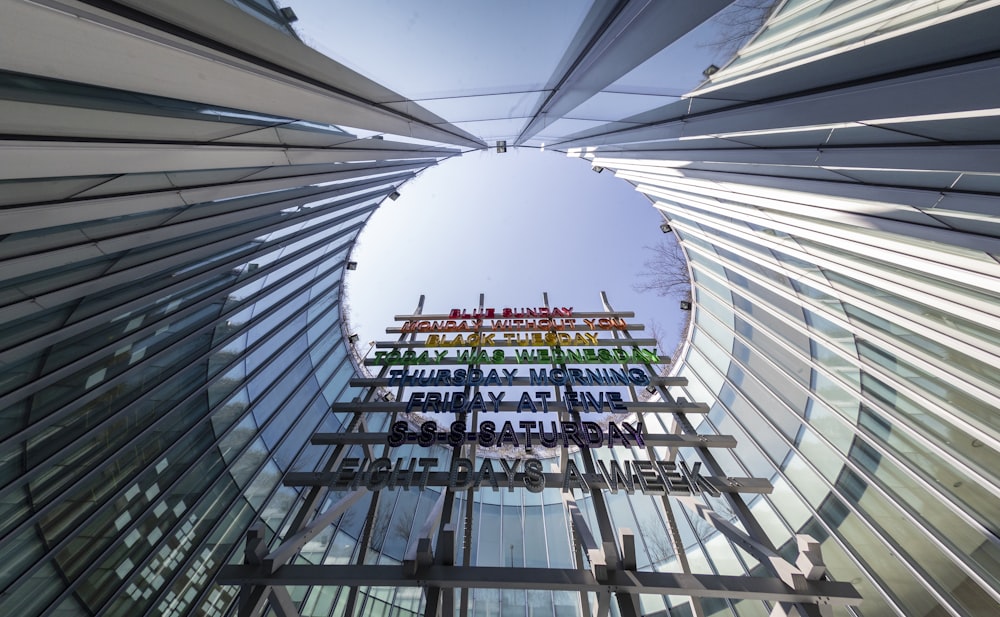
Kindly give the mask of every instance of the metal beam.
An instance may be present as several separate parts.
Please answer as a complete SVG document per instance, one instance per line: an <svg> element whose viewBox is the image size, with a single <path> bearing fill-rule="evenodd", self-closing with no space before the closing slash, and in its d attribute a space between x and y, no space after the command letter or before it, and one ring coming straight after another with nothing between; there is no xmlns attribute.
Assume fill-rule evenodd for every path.
<svg viewBox="0 0 1000 617"><path fill-rule="evenodd" d="M739 493L770 494L774 487L766 479L750 478L738 478L714 476L700 476L721 493ZM340 479L335 472L289 472L283 480L284 486L329 486L335 489L347 489L346 485L333 485ZM427 487L451 487L453 483L450 471L434 471L428 473ZM607 483L599 473L593 474L584 472L580 474L592 490L609 490ZM545 487L561 488L565 478L563 473L544 473ZM522 488L526 486L524 473L519 472L514 475L513 487ZM681 496L690 494L686 488L672 487L668 496ZM505 488L509 485L505 477L497 477L498 487ZM492 487L491 483L472 487L478 490ZM636 476L632 475L635 488L641 486ZM388 490L405 489L406 485L401 484L393 489ZM418 488L419 483L414 481L411 488ZM628 492L624 487L620 487L621 492ZM642 493L640 487L634 490Z"/></svg>
<svg viewBox="0 0 1000 617"><path fill-rule="evenodd" d="M417 534L417 542L410 545L404 557L403 565L413 574L421 566L429 564L434 559L431 550L431 536L441 517L447 491L442 491Z"/></svg>
<svg viewBox="0 0 1000 617"><path fill-rule="evenodd" d="M483 324L467 330L431 330L412 332L416 334L452 334L464 332L490 332L529 333L539 331L535 328L497 327L487 324L491 321L500 321L499 317L495 320L483 320ZM557 332L593 332L595 329L584 323L578 323L571 327L560 328ZM645 329L645 324L630 323L624 329L632 331L641 331ZM564 319L560 317L537 317L533 318L502 318L508 320L519 319L536 321L543 319ZM399 327L390 327L385 330L387 334L405 333L400 325ZM574 316L566 319L578 319Z"/></svg>
<svg viewBox="0 0 1000 617"><path fill-rule="evenodd" d="M675 0L671 2L651 2L643 0L630 0L615 14L611 16L611 21L596 34L581 55L560 78L552 92L535 111L533 117L514 143L521 145L540 132L555 119L559 119L621 77L682 37L729 4L729 0Z"/></svg>
<svg viewBox="0 0 1000 617"><path fill-rule="evenodd" d="M581 319L614 318L635 318L635 311L572 311L568 318ZM454 317L445 313L429 314L409 314L395 315L393 319L397 321L427 320L431 321L454 320L461 321L463 317ZM464 319L500 319L529 318L527 317L513 317L495 313L491 316L477 314ZM537 315L530 317L536 319L544 319L561 316L551 315Z"/></svg>
<svg viewBox="0 0 1000 617"><path fill-rule="evenodd" d="M325 512L316 518L308 525L289 538L263 559L264 565L273 571L285 564L309 541L332 524L338 517L361 498L368 490L362 487L353 491L339 500Z"/></svg>
<svg viewBox="0 0 1000 617"><path fill-rule="evenodd" d="M249 585L240 587L238 602L238 617L256 617L261 614L266 602L279 617L300 617L287 589L283 586L272 587L272 586ZM265 527L261 521L251 527L247 533L244 551L244 563L256 567L263 567L272 572L273 568L268 564L262 564L262 556L266 546L264 541Z"/></svg>
<svg viewBox="0 0 1000 617"><path fill-rule="evenodd" d="M277 617L301 617L291 598L287 588L283 587L272 587L269 592L268 596L271 609L276 613Z"/></svg>
<svg viewBox="0 0 1000 617"><path fill-rule="evenodd" d="M455 527L448 522L444 526L439 535L435 558L436 562L448 566L453 566L455 562ZM440 600L440 616L445 617L453 617L455 612L455 597L454 590L442 590L438 588L427 588L426 592L436 593ZM425 611L425 617L430 617L429 611Z"/></svg>
<svg viewBox="0 0 1000 617"><path fill-rule="evenodd" d="M863 119L866 125L892 124L899 114L898 101L907 100L906 117L940 115L992 108L995 104L989 89L982 88L982 83L991 83L1000 79L1000 65L991 59L978 62L936 68L900 79L873 80L863 84L825 84L826 88L784 93L776 98L772 88L767 92L756 79L754 101L752 106L734 101L731 105L702 113L689 114L690 106L700 107L717 96L725 96L722 91L707 95L705 90L698 91L682 105L663 113L659 110L623 120L638 123L620 130L621 123L612 123L570 135L563 141L547 144L549 148L593 147L611 143L619 144L666 139L703 137L712 138L720 134L767 130L777 132L799 128L853 122ZM792 83L786 73L775 73L775 85ZM928 92L948 93L948 96L927 96ZM812 72L811 64L802 66L804 71Z"/></svg>
<svg viewBox="0 0 1000 617"><path fill-rule="evenodd" d="M394 386L399 380L397 377L394 381L391 377L354 377L349 382L350 387L389 387L392 380ZM677 386L682 387L688 385L688 379L683 377L650 376L650 384L654 386L658 385L667 386ZM513 381L513 385L530 385L530 378L515 377ZM636 341L643 340L655 340L653 339L632 339Z"/></svg>
<svg viewBox="0 0 1000 617"><path fill-rule="evenodd" d="M0 68L12 71L244 110L251 102L253 111L323 123L342 125L476 148L486 146L482 141L400 95L351 70L227 2L216 0L124 0L98 8L70 0L47 0L43 2L6 2L4 19L0 21ZM405 104L405 112L388 105L389 101ZM61 41L58 49L47 43L55 38ZM101 61L95 61L95 49L101 51ZM122 4L132 4L136 12L129 11ZM201 82L220 85L205 89Z"/></svg>
<svg viewBox="0 0 1000 617"><path fill-rule="evenodd" d="M672 403L666 402L632 402L624 401L625 410L620 414L624 417L627 413L708 413L709 409L708 405L703 403L683 402ZM419 411L419 409L407 410L408 402L399 402L377 401L372 403L349 402L332 403L330 407L331 412L352 413L405 413L409 411ZM486 408L490 411L513 412L518 412L518 402L512 401L502 401L497 409L491 400ZM564 404L551 401L550 405L557 408L564 408ZM375 365L370 361L366 361L366 365Z"/></svg>
<svg viewBox="0 0 1000 617"><path fill-rule="evenodd" d="M737 444L735 437L728 435L692 435L652 434L643 436L643 440L646 446L657 447L698 447L735 448ZM311 439L311 443L315 445L347 445L386 444L390 433L339 433L317 432ZM473 433L467 433L465 443L471 443L477 440ZM515 433L519 443L523 443L525 439L525 433Z"/></svg>
<svg viewBox="0 0 1000 617"><path fill-rule="evenodd" d="M625 528L618 528L618 545L620 549L620 568L624 571L637 571L637 557L635 543L635 537L631 529ZM635 594L617 593L616 597L619 613L623 617L639 617L641 613L639 599Z"/></svg>
<svg viewBox="0 0 1000 617"><path fill-rule="evenodd" d="M607 571L607 581L599 582L591 572L572 569L452 566L433 564L421 569L417 577L406 576L403 566L353 565L286 565L273 574L257 565L227 565L221 569L217 581L222 584L247 585L312 585L421 587L430 585L445 589L464 588L587 591L609 590L615 592L687 596L702 598L748 599L775 602L821 603L842 606L860 604L861 597L850 583L827 581L805 581L799 589L793 589L777 578L650 572Z"/></svg>
<svg viewBox="0 0 1000 617"><path fill-rule="evenodd" d="M57 202L38 203L38 197L32 194L25 196L21 203L33 203L2 211L3 228L6 234L43 229L55 219L66 225L75 224L119 216L126 216L217 200L223 202L228 198L283 192L287 197L281 201L300 200L303 205L331 193L327 187L302 186L361 177L362 180L343 184L363 186L382 180L379 184L403 182L412 177L411 173L397 173L368 181L363 178L383 172L419 170L436 164L436 158L415 161L405 161L398 165L391 165L392 161L369 164L331 164L326 171L302 175L303 168L289 165L267 168L272 173L282 174L272 178L255 181L253 173L241 181L221 183L206 183L196 186L180 184L151 189L140 194L116 195L88 198L64 198ZM211 212L211 207L201 206L198 211ZM330 171L337 166L346 166L344 171ZM262 198L260 204L272 200Z"/></svg>
<svg viewBox="0 0 1000 617"><path fill-rule="evenodd" d="M412 368L455 367L467 368L470 364L468 360L461 359L454 357L443 357L439 360L436 360L433 365L403 364L401 361L387 365ZM554 360L550 357L546 360L539 359L534 362L528 362L522 361L513 354L509 354L501 361L492 361L486 366L501 365L516 365L525 366L532 364L541 366L550 365ZM373 357L364 361L364 366L386 366L386 361L376 361ZM611 363L616 364L638 365L643 363L636 361L622 362L615 358ZM672 360L665 356L658 356L659 360L658 364L669 364ZM603 366L602 362L595 362L590 365L598 367ZM477 365L478 369L483 365Z"/></svg>
<svg viewBox="0 0 1000 617"><path fill-rule="evenodd" d="M404 342L392 341L376 341L375 347L380 349L391 348L429 348L447 350L452 346L442 344L429 345L426 341L408 341ZM496 348L534 348L534 345L523 344L514 340L496 340L483 347ZM583 343L579 344L580 347L607 346L614 346L621 345L623 341L619 339L598 339L597 342ZM652 347L657 344L657 340L653 338L645 338L641 339L630 339L629 344L639 346ZM503 332L513 334L539 334L543 337L551 332L527 330L511 330ZM469 331L437 332L437 334L477 334L473 329ZM571 342L562 346L573 346ZM462 345L457 345L456 348L462 348Z"/></svg>
<svg viewBox="0 0 1000 617"><path fill-rule="evenodd" d="M359 161L368 161L377 157L373 150L342 148L315 149L301 148L172 144L163 143L151 144L84 142L50 142L19 140L5 141L0 148L0 180L14 180L32 178L183 171L207 169L273 167ZM377 156L389 159L426 158L430 156L446 156L455 152L446 150L425 151L387 150L378 152Z"/></svg>

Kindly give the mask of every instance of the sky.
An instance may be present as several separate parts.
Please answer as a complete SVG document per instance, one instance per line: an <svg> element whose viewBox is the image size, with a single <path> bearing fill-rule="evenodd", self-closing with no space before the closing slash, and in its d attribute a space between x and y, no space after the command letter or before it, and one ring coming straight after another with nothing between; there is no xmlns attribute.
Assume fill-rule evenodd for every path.
<svg viewBox="0 0 1000 617"><path fill-rule="evenodd" d="M580 311L601 310L600 291L606 291L614 309L636 311L633 323L656 324L661 351L673 352L683 319L678 300L632 290L651 246L667 238L658 227L663 220L647 199L610 171L596 174L587 161L536 148L508 148L508 152L475 151L443 161L402 186L399 201L386 201L372 217L351 257L359 266L345 277L350 328L359 336L359 352L365 354L372 340L392 340L384 328L395 326L393 315L411 313L422 293L426 296L425 312L446 312L452 308L474 308L483 292L487 308L542 306L542 292L549 292L550 305L571 306ZM490 143L502 138L512 142L545 96L593 3L582 0L511 0L501 3L442 0L420 3L399 0L279 0L292 6L299 19L293 27L305 43ZM533 145L671 103L703 80L702 71L711 64L723 65L726 53L716 45L723 27L713 18L656 54L528 141ZM372 132L343 127L365 138Z"/></svg>
<svg viewBox="0 0 1000 617"><path fill-rule="evenodd" d="M396 326L393 315L412 313L421 294L426 295L424 313L443 313L453 308L477 308L480 293L485 294L485 307L542 307L542 293L548 291L550 306L572 307L578 311L602 311L600 292L605 290L614 309L637 313L632 322L659 326L661 349L670 354L678 338L683 315L676 299L636 292L633 288L651 246L667 238L659 228L662 218L645 197L609 170L599 174L592 171L588 162L559 153L521 147L499 155L493 151L476 151L443 161L402 186L400 199L386 202L372 215L350 257L359 265L346 276L346 293L351 331L359 335L358 350L364 355L371 341L395 340L397 335L385 335L385 328ZM648 329L633 336L653 336Z"/></svg>
<svg viewBox="0 0 1000 617"><path fill-rule="evenodd" d="M498 2L459 0L435 0L427 3L408 0L279 0L279 4L289 4L296 14L295 31L307 45L448 120L451 124L491 143L499 139L513 141L574 57L568 50L575 49L581 25L594 18L590 9L600 4L591 0L506 0ZM711 65L722 66L731 53L718 43L725 38L732 10L742 15L741 3L735 3L630 70L600 92L540 131L528 144L554 143L553 139L673 103L704 80L703 71Z"/></svg>

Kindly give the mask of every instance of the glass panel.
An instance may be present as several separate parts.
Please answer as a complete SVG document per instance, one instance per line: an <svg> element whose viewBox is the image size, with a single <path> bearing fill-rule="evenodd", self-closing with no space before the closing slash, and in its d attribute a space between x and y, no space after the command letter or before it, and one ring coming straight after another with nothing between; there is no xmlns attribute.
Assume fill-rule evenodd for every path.
<svg viewBox="0 0 1000 617"><path fill-rule="evenodd" d="M447 97L540 90L546 86L590 11L591 3L563 0L540 4L526 0L518 0L500 5L479 5L472 7L460 0L451 0L421 6L419 11L398 11L390 3L378 2L338 5L294 1L290 3L301 20L295 25L311 45L335 60L345 60L370 78L410 99L439 99ZM418 66L433 67L433 70L412 70L413 63L399 63L396 49L407 49L416 55L410 59ZM516 43L505 36L486 37L480 26L488 22L492 33L517 33ZM377 24L378 36L372 36L368 25ZM327 48L325 41L336 41L336 49ZM350 50L350 58L342 58L343 50ZM394 42L392 46L385 46L386 39ZM499 47L503 53L491 53Z"/></svg>

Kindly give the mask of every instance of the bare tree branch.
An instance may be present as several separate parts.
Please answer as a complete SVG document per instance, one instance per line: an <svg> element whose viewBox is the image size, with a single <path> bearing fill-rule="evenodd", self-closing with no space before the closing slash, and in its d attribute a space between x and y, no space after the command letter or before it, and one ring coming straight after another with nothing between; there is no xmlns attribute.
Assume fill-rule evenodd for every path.
<svg viewBox="0 0 1000 617"><path fill-rule="evenodd" d="M654 291L660 296L669 296L684 300L690 298L691 288L686 259L680 245L674 241L663 241L652 247L648 246L644 247L651 252L651 256L643 263L644 270L638 274L639 279L632 287L638 292Z"/></svg>
<svg viewBox="0 0 1000 617"><path fill-rule="evenodd" d="M674 549L670 542L669 531L665 529L660 521L652 517L647 517L641 521L637 521L644 541L651 564L657 564L666 561L675 555Z"/></svg>
<svg viewBox="0 0 1000 617"><path fill-rule="evenodd" d="M713 48L728 55L733 55L763 26L778 3L774 0L738 0L715 16L712 20L717 27L718 33L717 37L704 46Z"/></svg>

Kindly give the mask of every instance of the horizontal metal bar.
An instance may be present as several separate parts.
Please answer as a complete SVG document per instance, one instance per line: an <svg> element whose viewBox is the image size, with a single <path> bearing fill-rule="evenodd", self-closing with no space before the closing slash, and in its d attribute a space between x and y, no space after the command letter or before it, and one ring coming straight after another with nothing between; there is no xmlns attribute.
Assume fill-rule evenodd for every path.
<svg viewBox="0 0 1000 617"><path fill-rule="evenodd" d="M708 483L721 493L771 494L773 487L768 480L758 478L727 478L711 476L702 476ZM293 487L316 486L333 486L334 481L342 481L335 488L346 488L350 478L340 478L336 472L290 472L285 475L283 485ZM429 471L427 475L426 487L447 487L452 485L451 473L447 471ZM599 474L582 473L582 476L592 490L607 490L608 486L604 478ZM566 476L561 473L544 473L546 488L561 488ZM499 487L505 489L510 485L498 462L495 467ZM525 487L525 473L518 472L514 476L513 485L516 489ZM686 488L672 487L669 496L686 496L691 494ZM636 491L641 493L639 478L633 474L632 479ZM411 488L418 488L419 469L414 474ZM484 480L477 489L492 488L492 484ZM401 481L396 488L405 488L408 484ZM621 485L618 490L626 491ZM365 485L362 481L359 486Z"/></svg>
<svg viewBox="0 0 1000 617"><path fill-rule="evenodd" d="M699 447L722 448L735 448L737 444L735 437L728 435L653 434L643 435L643 440L646 446L661 447ZM379 432L367 433L319 432L312 435L311 444L316 445L345 445L388 444L389 433ZM478 436L476 432L470 431L465 434L464 443L471 443L477 440ZM526 434L522 432L515 433L518 443L526 443ZM532 433L535 443L537 443L537 433ZM411 444L416 442L415 438L406 442Z"/></svg>
<svg viewBox="0 0 1000 617"><path fill-rule="evenodd" d="M481 327L467 330L440 330L412 331L406 332L419 335L428 334L453 334L471 332L505 332L518 333L541 332L590 332L594 331L601 332L611 332L623 330L622 328L607 329L603 328L596 330L585 324L577 324L573 327L562 328L554 330L550 328L517 328L513 327L503 328L495 328L484 323ZM645 324L633 324L625 325L624 330L637 331L645 330ZM396 334L403 333L402 327L389 327L384 331L388 334Z"/></svg>
<svg viewBox="0 0 1000 617"><path fill-rule="evenodd" d="M547 362L542 360L534 361L521 361L512 354L501 361L477 362L471 362L484 370L494 365L546 366L551 366L555 364L551 359ZM470 365L470 361L461 361L455 357L445 357L431 364L419 364L415 363L405 364L401 362L389 364L389 366L416 368L453 367L453 366L466 367ZM642 361L634 361L622 362L614 360L610 362L596 362L584 364L565 362L571 366L575 367L591 365L597 367L630 365L635 366L644 365ZM379 367L387 365L384 361L377 361L372 358L364 360L364 366ZM670 364L672 359L668 356L658 356L660 360L659 364Z"/></svg>
<svg viewBox="0 0 1000 617"><path fill-rule="evenodd" d="M652 385L673 386L684 387L688 385L688 380L686 377L670 376L650 376L650 381Z"/></svg>
<svg viewBox="0 0 1000 617"><path fill-rule="evenodd" d="M636 314L632 311L588 312L580 312L574 311L565 318L584 319L609 318L634 318ZM452 317L448 314L414 314L409 315L395 315L393 319L397 321L424 320L437 321L446 320L462 320L463 318L459 317ZM475 318L492 319L512 319L516 318L512 316L505 317L501 314L495 314L492 317L480 316L464 318L466 320ZM519 319L532 319L563 318L563 315L548 315L546 316L522 317L515 317Z"/></svg>
<svg viewBox="0 0 1000 617"><path fill-rule="evenodd" d="M583 344L572 343L563 345L563 347L581 348L599 346L626 346L655 347L658 341L654 338L636 338L634 339L598 339L597 343ZM375 341L375 347L380 349L385 348L431 348L445 351L458 348L462 349L470 347L470 345L440 345L428 346L426 341ZM502 347L521 348L533 348L550 347L555 345L535 345L521 344L516 341L494 340L493 342L483 345L483 348L498 348ZM516 332L519 334L532 333L528 332ZM447 334L466 334L462 333L444 333Z"/></svg>
<svg viewBox="0 0 1000 617"><path fill-rule="evenodd" d="M350 387L390 387L390 377L378 377L362 378L356 377L349 380ZM651 385L674 386L683 387L688 385L688 378L680 377L649 376ZM514 377L512 384L514 386L524 386L531 385L529 377ZM396 383L391 386L394 387L399 384Z"/></svg>
<svg viewBox="0 0 1000 617"><path fill-rule="evenodd" d="M658 594L703 598L745 599L773 602L789 602L845 606L861 604L861 597L851 584L824 580L806 581L796 590L776 578L654 572L609 571L606 580L598 582L590 571L573 569L455 566L433 564L422 568L412 577L405 575L402 565L286 565L273 574L257 565L224 565L216 580L219 584L242 585L422 587L429 586L451 589L459 588L518 589Z"/></svg>
<svg viewBox="0 0 1000 617"><path fill-rule="evenodd" d="M708 404L687 402L681 403L653 402L626 402L621 403L627 408L618 414L624 416L630 413L708 413L709 409ZM330 407L331 412L370 413L407 413L407 402L374 401L367 403L354 402L332 403ZM503 401L499 403L499 409L494 409L494 403L487 399L486 404L487 413L499 411L504 412L517 412L518 402L512 401ZM564 402L549 401L548 406L554 411L566 410ZM411 411L421 412L420 404L416 403ZM530 412L523 412L527 415L534 415ZM540 406L539 402L535 401L536 405ZM433 413L429 410L423 413Z"/></svg>

